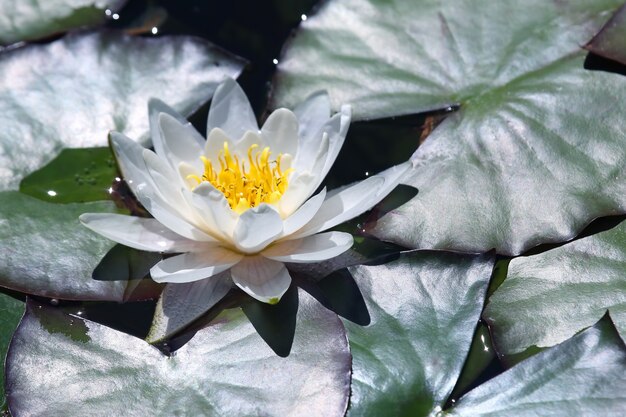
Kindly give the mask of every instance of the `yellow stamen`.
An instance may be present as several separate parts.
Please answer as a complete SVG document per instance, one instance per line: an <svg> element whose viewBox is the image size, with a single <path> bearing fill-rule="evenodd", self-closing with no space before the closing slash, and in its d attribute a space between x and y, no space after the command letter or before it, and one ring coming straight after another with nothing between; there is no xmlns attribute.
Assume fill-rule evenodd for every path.
<svg viewBox="0 0 626 417"><path fill-rule="evenodd" d="M201 178L196 175L188 175L187 178L198 182L207 181L223 193L232 209L239 213L263 203L273 204L279 201L288 186L288 177L294 169L281 170L281 160L284 156L280 153L275 161L270 161L271 150L267 146L259 152L257 144L251 145L247 152L247 161L236 155L231 154L227 142L224 142L224 147L218 157L219 169L213 166L212 162L204 156L200 156L204 166L204 172Z"/></svg>

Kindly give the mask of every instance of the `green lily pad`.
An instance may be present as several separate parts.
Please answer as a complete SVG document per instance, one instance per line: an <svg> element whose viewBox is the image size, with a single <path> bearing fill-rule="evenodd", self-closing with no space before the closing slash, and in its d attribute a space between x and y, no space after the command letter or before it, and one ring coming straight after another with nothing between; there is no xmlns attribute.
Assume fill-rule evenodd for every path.
<svg viewBox="0 0 626 417"><path fill-rule="evenodd" d="M455 406L443 413L447 416L533 417L606 416L619 417L626 414L626 346L607 316L595 325L563 343L530 358L473 390L456 402Z"/></svg>
<svg viewBox="0 0 626 417"><path fill-rule="evenodd" d="M4 127L0 133L0 190L15 190L22 178L52 160L64 147L76 148L106 146L108 131L113 130L122 132L133 138L148 139L148 125L147 102L152 97L161 99L183 114L188 115L209 99L220 81L227 77L236 77L243 68L243 61L198 38L179 36L147 38L128 36L113 32L73 34L48 44L30 45L0 54L0 124Z"/></svg>
<svg viewBox="0 0 626 417"><path fill-rule="evenodd" d="M0 286L30 294L61 299L98 300L123 301L127 281L100 281L92 279L92 272L114 243L92 232L80 224L78 216L85 212L113 212L117 211L113 203L109 202L62 204L48 203L17 192L0 192L0 275Z"/></svg>
<svg viewBox="0 0 626 417"><path fill-rule="evenodd" d="M622 221L619 225L611 229L567 244L534 256L515 258L510 262L506 279L490 298L483 315L492 328L495 344L499 351L506 355L518 353L532 346L543 347L551 346L561 342L594 323L609 310L620 332L626 336L626 221Z"/></svg>
<svg viewBox="0 0 626 417"><path fill-rule="evenodd" d="M273 106L290 106L318 88L327 89L336 109L340 103L352 103L356 118L374 118L422 112L459 104L461 109L442 122L412 157L415 166L404 182L419 189L419 194L406 204L382 217L369 230L380 238L409 247L481 252L494 248L501 254L515 255L541 243L570 240L596 217L626 212L626 118L626 80L619 75L583 70L586 51L580 49L600 28L622 0L527 1L425 0L417 3L407 0L349 0L327 2L316 14L305 21L279 62Z"/></svg>
<svg viewBox="0 0 626 417"><path fill-rule="evenodd" d="M473 256L445 253L416 252L403 255L399 260L381 266L357 266L350 269L364 296L371 319L371 325L364 327L345 321L353 357L353 378L351 403L348 416L425 416L443 406L454 387L468 353L474 332L479 319L494 260L492 255Z"/></svg>
<svg viewBox="0 0 626 417"><path fill-rule="evenodd" d="M4 294L0 293L0 414L6 403L4 391L4 360L12 335L24 313L24 303Z"/></svg>
<svg viewBox="0 0 626 417"><path fill-rule="evenodd" d="M0 44L6 45L21 41L37 39L85 26L91 26L103 23L106 18L105 12L108 8L110 14L120 9L127 0L41 0L27 1L1 0L0 7Z"/></svg>
<svg viewBox="0 0 626 417"><path fill-rule="evenodd" d="M626 65L626 6L624 4L606 24L602 29L585 47L587 49L596 54L619 62Z"/></svg>
<svg viewBox="0 0 626 417"><path fill-rule="evenodd" d="M167 357L145 342L95 323L68 316L52 308L29 303L26 314L14 336L7 360L7 394L10 410L16 415L108 416L112 415L139 416L157 415L212 416L231 416L256 415L285 417L306 415L342 417L347 409L350 380L350 354L344 329L338 317L322 307L304 292L300 292L300 302L294 343L291 355L286 358L277 357L255 331L240 309L225 311L207 328L200 331L172 357ZM72 338L73 328L79 326L88 340ZM49 330L51 323L55 326L54 331Z"/></svg>
<svg viewBox="0 0 626 417"><path fill-rule="evenodd" d="M44 167L32 173L21 181L20 188L21 192L46 201L60 203L97 201L106 200L113 191L111 187L116 178L117 172L116 162L109 147L100 147L98 148L72 149L64 149L57 157Z"/></svg>

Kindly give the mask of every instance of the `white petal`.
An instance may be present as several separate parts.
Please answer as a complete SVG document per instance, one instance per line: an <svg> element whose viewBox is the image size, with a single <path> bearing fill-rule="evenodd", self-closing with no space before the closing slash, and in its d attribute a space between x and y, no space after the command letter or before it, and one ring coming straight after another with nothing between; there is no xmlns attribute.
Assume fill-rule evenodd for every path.
<svg viewBox="0 0 626 417"><path fill-rule="evenodd" d="M182 218L178 201L174 205L165 198L153 180L144 158L144 148L123 135L113 131L110 136L110 142L125 180L141 204L162 224L174 232L191 240L206 241L214 241L216 240Z"/></svg>
<svg viewBox="0 0 626 417"><path fill-rule="evenodd" d="M143 157L144 148L129 138L118 132L111 132L109 138L110 145L114 153L123 177L133 193L136 194L136 188L143 183L149 183L152 187L154 185L147 171Z"/></svg>
<svg viewBox="0 0 626 417"><path fill-rule="evenodd" d="M250 131L245 132L243 136L239 140L235 142L228 137L224 131L219 128L214 128L209 133L204 151L207 158L215 165L219 166L219 154L223 151L225 141L231 151L231 152L237 154L241 157L247 158L247 152L251 145L256 144L262 149L266 145L259 133Z"/></svg>
<svg viewBox="0 0 626 417"><path fill-rule="evenodd" d="M288 187L278 203L279 210L283 218L286 218L292 215L315 190L314 186L317 182L316 178L308 173L305 172L299 175L295 173L292 176L289 181Z"/></svg>
<svg viewBox="0 0 626 417"><path fill-rule="evenodd" d="M99 234L118 243L137 249L147 251L170 253L181 252L197 251L207 247L207 243L201 243L187 239L173 232L154 219L107 213L84 213L79 218L82 224Z"/></svg>
<svg viewBox="0 0 626 417"><path fill-rule="evenodd" d="M322 139L322 127L330 119L330 101L328 95L324 90L311 95L294 109L294 113L298 119L299 125L299 138L298 151L294 160L294 166L303 171L310 171L312 167L311 155L315 155L318 149L320 140Z"/></svg>
<svg viewBox="0 0 626 417"><path fill-rule="evenodd" d="M215 230L215 233L230 242L232 242L232 238L239 216L232 210L223 194L209 183L205 181L196 187L191 194L192 203L196 209L198 214L205 222L210 229Z"/></svg>
<svg viewBox="0 0 626 417"><path fill-rule="evenodd" d="M201 252L190 252L168 258L161 261L151 268L150 273L153 280L160 283L166 282L173 283L182 283L195 281L213 276L230 268L242 259L242 255L221 247L216 246L207 251Z"/></svg>
<svg viewBox="0 0 626 417"><path fill-rule="evenodd" d="M330 117L330 102L329 97L326 91L319 91L312 94L295 108L293 111L297 118L299 123L299 136L306 142L318 133L324 124Z"/></svg>
<svg viewBox="0 0 626 417"><path fill-rule="evenodd" d="M248 294L260 301L272 304L276 304L288 289L291 282L291 278L283 263L267 259L260 256L250 256L243 259L231 269L231 276L235 284Z"/></svg>
<svg viewBox="0 0 626 417"><path fill-rule="evenodd" d="M246 253L255 253L261 250L278 237L282 232L283 221L277 211L270 205L263 203L257 207L249 209L244 212L240 216L234 230L233 237L234 243L238 249Z"/></svg>
<svg viewBox="0 0 626 417"><path fill-rule="evenodd" d="M202 166L200 155L201 157L205 145L204 140L191 124L187 123L182 124L177 119L166 113L161 113L158 117L159 126L161 131L161 136L162 142L161 153L157 152L159 156L168 162L170 166L175 170L182 161L190 164L200 170Z"/></svg>
<svg viewBox="0 0 626 417"><path fill-rule="evenodd" d="M182 125L191 125L185 118L176 111L160 100L153 98L148 102L150 129L150 133L155 151L160 155L165 155L165 151L164 144L159 123L159 115L163 113L167 114L174 118ZM203 146L204 140L199 134L192 137L197 141L199 146Z"/></svg>
<svg viewBox="0 0 626 417"><path fill-rule="evenodd" d="M295 232L304 226L310 221L320 208L326 196L326 188L323 188L318 194L308 200L292 214L284 220L282 236L287 236Z"/></svg>
<svg viewBox="0 0 626 417"><path fill-rule="evenodd" d="M227 136L235 140L243 136L247 130L258 131L258 127L254 113L245 94L239 85L232 79L226 79L216 90L212 100L209 112L207 126L207 132L211 132L215 128L219 128L223 130Z"/></svg>
<svg viewBox="0 0 626 417"><path fill-rule="evenodd" d="M329 135L329 147L326 161L322 170L318 176L320 183L321 183L334 163L343 145L347 134L351 119L351 107L348 105L343 105L340 112L332 117L326 125L321 130Z"/></svg>
<svg viewBox="0 0 626 417"><path fill-rule="evenodd" d="M390 168L381 173L368 178L354 185L348 187L328 198L314 217L307 225L289 237L296 238L307 236L325 230L359 215L374 206L395 188L411 166L410 161Z"/></svg>
<svg viewBox="0 0 626 417"><path fill-rule="evenodd" d="M271 152L275 155L279 153L287 153L292 155L296 155L298 147L298 121L295 115L289 110L284 108L280 108L271 113L264 124L261 130L262 136L265 142L269 144Z"/></svg>
<svg viewBox="0 0 626 417"><path fill-rule="evenodd" d="M279 242L264 250L261 254L265 257L274 260L282 262L305 263L323 261L337 256L349 249L353 243L353 238L351 234L342 232L328 232L310 236L300 239L284 241Z"/></svg>

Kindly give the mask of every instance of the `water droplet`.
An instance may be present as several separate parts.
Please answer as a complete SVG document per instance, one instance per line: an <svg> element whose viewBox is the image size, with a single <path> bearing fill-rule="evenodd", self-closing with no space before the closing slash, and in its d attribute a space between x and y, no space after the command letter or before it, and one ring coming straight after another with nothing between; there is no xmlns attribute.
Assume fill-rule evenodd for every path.
<svg viewBox="0 0 626 417"><path fill-rule="evenodd" d="M304 21L308 20L307 19L307 15L306 14L302 14L301 16L301 20Z"/></svg>
<svg viewBox="0 0 626 417"><path fill-rule="evenodd" d="M158 29L157 27L153 27L151 30L151 32L154 36L155 35L158 33Z"/></svg>
<svg viewBox="0 0 626 417"><path fill-rule="evenodd" d="M59 304L59 300L54 298L50 300L50 304L54 306L58 306Z"/></svg>
<svg viewBox="0 0 626 417"><path fill-rule="evenodd" d="M366 178L368 175L369 177L369 173L367 170L365 173Z"/></svg>
<svg viewBox="0 0 626 417"><path fill-rule="evenodd" d="M114 20L118 20L120 18L119 14L115 13L112 15L112 17Z"/></svg>
<svg viewBox="0 0 626 417"><path fill-rule="evenodd" d="M108 193L111 194L114 192L113 188L111 187L108 188Z"/></svg>
<svg viewBox="0 0 626 417"><path fill-rule="evenodd" d="M278 59L274 58L272 61L274 65L277 65L278 63Z"/></svg>
<svg viewBox="0 0 626 417"><path fill-rule="evenodd" d="M49 190L48 192L47 190L47 194L52 197L53 197L57 196L57 192L53 190Z"/></svg>
<svg viewBox="0 0 626 417"><path fill-rule="evenodd" d="M107 16L111 16L112 12L110 9L106 9L105 11L105 15Z"/></svg>

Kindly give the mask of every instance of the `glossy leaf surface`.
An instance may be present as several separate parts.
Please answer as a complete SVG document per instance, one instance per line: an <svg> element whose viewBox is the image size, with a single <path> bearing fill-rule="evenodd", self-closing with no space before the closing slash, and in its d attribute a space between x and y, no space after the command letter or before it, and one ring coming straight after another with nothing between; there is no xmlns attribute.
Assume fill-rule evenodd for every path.
<svg viewBox="0 0 626 417"><path fill-rule="evenodd" d="M255 332L240 310L227 310L216 319L211 326L201 331L172 357L167 357L143 341L94 323L65 315L48 307L39 307L31 302L11 344L7 365L7 394L11 411L16 415L108 416L113 415L138 416L154 415L219 416L250 415L279 416L315 415L333 417L343 416L347 406L350 376L350 356L343 326L337 317L320 306L310 297L301 291L296 337L291 355L287 358L278 358Z"/></svg>
<svg viewBox="0 0 626 417"><path fill-rule="evenodd" d="M442 122L413 156L415 167L404 182L419 189L418 195L405 205L385 215L369 230L379 237L408 247L483 252L495 247L500 254L516 255L537 244L571 239L596 217L626 212L626 85L626 80L619 75L584 70L585 51L581 49L622 2L618 0L547 2L429 0L417 3L405 0L349 0L327 2L316 14L306 20L280 60L274 106L290 106L315 89L328 89L334 108L345 102L352 104L356 118L372 118L422 112L459 104L461 109Z"/></svg>
<svg viewBox="0 0 626 417"><path fill-rule="evenodd" d="M626 221L622 221L619 225L611 229L567 244L534 256L515 258L509 263L508 276L491 297L484 313L484 317L492 327L496 346L502 354L518 353L532 346L544 347L551 346L564 341L583 329L592 325L609 310L619 331L626 335Z"/></svg>
<svg viewBox="0 0 626 417"><path fill-rule="evenodd" d="M63 204L48 203L20 193L8 191L0 193L0 286L30 294L63 299L100 300L123 301L127 281L99 281L92 279L92 272L114 243L92 232L80 224L78 216L85 212L116 212L115 206L110 202Z"/></svg>
<svg viewBox="0 0 626 417"><path fill-rule="evenodd" d="M364 296L371 319L371 325L364 327L346 321L353 358L353 378L351 404L348 416L425 416L442 406L453 389L467 355L479 317L493 264L493 257L488 255L478 256L423 252L402 255L399 260L381 266L359 266L350 269Z"/></svg>
<svg viewBox="0 0 626 417"><path fill-rule="evenodd" d="M33 0L25 1L3 0L0 3L0 43L5 45L17 42L36 39L67 31L71 29L103 23L106 18L105 10L109 9L109 15L118 9L127 1L123 0Z"/></svg>
<svg viewBox="0 0 626 417"><path fill-rule="evenodd" d="M153 97L159 98L187 116L209 99L218 83L226 76L236 77L242 69L243 61L225 53L207 42L198 38L179 36L153 38L131 37L112 32L85 34L73 34L48 44L30 45L0 54L0 124L4 127L0 133L0 190L16 189L22 178L50 161L65 147L86 147L107 146L107 134L112 130L120 131L133 138L147 140L148 124L147 101Z"/></svg>
<svg viewBox="0 0 626 417"><path fill-rule="evenodd" d="M609 319L605 317L602 321L563 343L528 359L470 392L459 400L445 415L475 417L485 416L496 417L512 416L527 417L543 416L548 417L575 416L588 417L603 416L620 417L626 413L626 347Z"/></svg>

